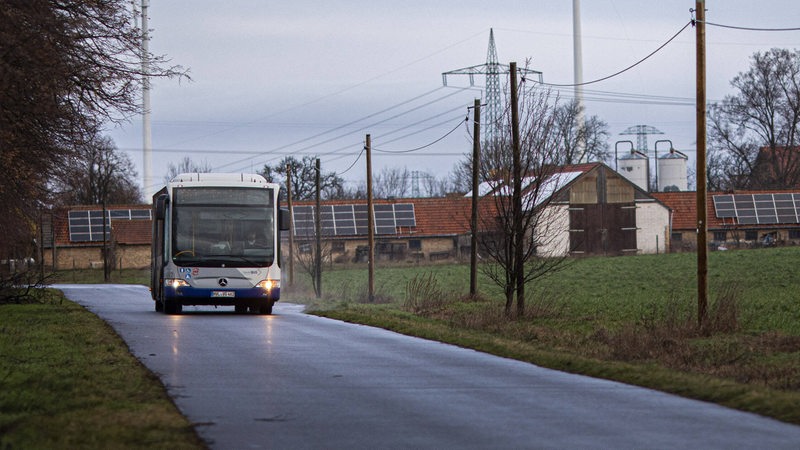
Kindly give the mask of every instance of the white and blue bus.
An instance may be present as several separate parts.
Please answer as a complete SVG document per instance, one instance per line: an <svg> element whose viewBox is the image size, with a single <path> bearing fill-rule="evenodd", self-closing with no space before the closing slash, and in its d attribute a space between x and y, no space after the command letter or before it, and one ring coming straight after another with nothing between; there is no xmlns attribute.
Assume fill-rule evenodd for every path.
<svg viewBox="0 0 800 450"><path fill-rule="evenodd" d="M281 276L280 261L280 230L288 230L289 214L278 207L279 185L267 182L262 176L253 174L185 173L177 176L153 196L153 233L151 267L151 291L156 311L179 315L184 305L221 305L234 306L236 312L243 313L250 311L262 314L271 314L274 303L279 300Z"/></svg>

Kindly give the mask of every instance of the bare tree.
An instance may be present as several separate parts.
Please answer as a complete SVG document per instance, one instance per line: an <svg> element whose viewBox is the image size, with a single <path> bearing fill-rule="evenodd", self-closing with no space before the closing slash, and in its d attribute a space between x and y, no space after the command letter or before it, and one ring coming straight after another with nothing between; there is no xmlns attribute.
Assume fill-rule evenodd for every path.
<svg viewBox="0 0 800 450"><path fill-rule="evenodd" d="M129 2L118 0L0 0L0 134L1 159L0 164L0 202L6 212L0 219L0 232L5 238L0 246L0 253L6 253L9 243L29 241L34 231L30 224L36 223L37 208L49 202L48 184L84 144L96 136L103 123L123 121L140 111L138 95L143 79L140 44L141 31L135 27ZM166 59L150 54L150 77L180 76L183 71L178 67L163 68Z"/></svg>
<svg viewBox="0 0 800 450"><path fill-rule="evenodd" d="M395 168L385 167L374 177L373 184L373 192L375 198L390 198L388 197L404 198L408 196L410 190L411 174L407 168Z"/></svg>
<svg viewBox="0 0 800 450"><path fill-rule="evenodd" d="M558 137L560 147L559 152L561 164L576 164L582 161L607 161L611 159L611 154L608 142L609 134L607 123L596 116L587 117L581 127L579 120L586 109L575 99L566 103L562 103L554 108L554 132Z"/></svg>
<svg viewBox="0 0 800 450"><path fill-rule="evenodd" d="M316 275L318 272L317 264L324 264L324 262L332 260L332 247L329 241L325 239L321 239L320 252L319 258L316 254L315 235L313 229L308 229L307 233L301 236L295 236L295 244L296 248L293 251L294 259L302 272L308 275L317 298L321 296L321 286L317 284L317 279ZM318 268L321 272L322 267Z"/></svg>
<svg viewBox="0 0 800 450"><path fill-rule="evenodd" d="M133 163L126 153L120 152L109 137L97 136L76 149L75 156L69 159L69 163L58 170L58 178L53 184L52 189L59 205L95 205L104 203L113 204L133 204L142 202L141 193L135 180L137 176Z"/></svg>
<svg viewBox="0 0 800 450"><path fill-rule="evenodd" d="M585 161L607 161L611 159L611 153L608 143L609 133L607 123L596 116L592 116L584 120L584 128L578 127L578 119L581 108L575 100L565 103L559 103L558 99L549 98L547 102L552 102L555 106L547 106L552 115L550 134L558 147L552 156L552 163L563 165L577 164L585 157ZM471 188L472 168L472 154L466 154L454 167L450 176L450 180L452 191L467 193ZM497 159L492 153L509 151L504 147L484 143L481 151L488 160ZM499 169L491 167L481 171L481 182L487 182L495 178L495 172ZM542 94L529 89L525 95L537 96ZM584 147L581 153L579 144L582 139ZM503 163L511 164L510 159Z"/></svg>
<svg viewBox="0 0 800 450"><path fill-rule="evenodd" d="M442 197L452 192L457 192L457 189L453 186L449 174L447 174L442 177L438 177L429 173L425 173L421 178L422 184L422 190L423 196L430 197Z"/></svg>
<svg viewBox="0 0 800 450"><path fill-rule="evenodd" d="M763 53L757 52L752 56L750 70L740 73L731 81L731 86L739 92L729 96L709 109L709 140L708 171L709 189L763 189L790 188L800 185L800 150L798 146L798 133L800 129L800 51L775 48Z"/></svg>
<svg viewBox="0 0 800 450"><path fill-rule="evenodd" d="M520 161L519 173L524 177L519 184L522 192L515 192L512 151L511 116L504 114L502 131L499 138L482 151L481 167L482 177L490 189L482 203L490 202L492 214L482 213L482 227L485 231L479 238L479 250L493 263L481 265L483 273L504 290L506 301L506 312L510 313L515 300L517 313L522 314L525 308L524 286L531 281L544 276L560 268L567 252L551 251L559 246L557 230L562 224L555 219L559 209L550 207L553 192L559 184L559 137L557 132L555 111L550 102L550 92L535 88L522 91L519 99ZM513 200L516 195L521 196L521 207L516 206Z"/></svg>
<svg viewBox="0 0 800 450"><path fill-rule="evenodd" d="M305 156L300 160L290 156L283 159L273 166L265 165L260 173L269 181L285 185L287 165L289 166L292 183L292 195L294 200L310 200L315 198L315 177L316 173L315 162L316 158L311 156ZM320 178L322 199L328 199L343 198L345 192L343 179L334 172L322 173Z"/></svg>
<svg viewBox="0 0 800 450"><path fill-rule="evenodd" d="M165 184L167 183L180 173L208 173L212 172L212 168L206 159L199 163L194 161L189 156L184 156L178 164L168 163L166 176L165 174L164 179Z"/></svg>

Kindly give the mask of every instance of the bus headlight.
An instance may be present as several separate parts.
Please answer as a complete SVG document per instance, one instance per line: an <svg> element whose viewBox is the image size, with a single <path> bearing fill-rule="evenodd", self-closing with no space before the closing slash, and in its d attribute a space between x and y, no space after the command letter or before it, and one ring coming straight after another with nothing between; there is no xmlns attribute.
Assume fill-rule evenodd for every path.
<svg viewBox="0 0 800 450"><path fill-rule="evenodd" d="M188 282L182 279L171 279L169 278L164 280L164 286L166 287L170 287L175 288L189 286Z"/></svg>
<svg viewBox="0 0 800 450"><path fill-rule="evenodd" d="M279 280L271 280L267 279L269 280L263 280L258 283L257 286L263 289L268 292L272 290L274 288L279 288L280 284Z"/></svg>

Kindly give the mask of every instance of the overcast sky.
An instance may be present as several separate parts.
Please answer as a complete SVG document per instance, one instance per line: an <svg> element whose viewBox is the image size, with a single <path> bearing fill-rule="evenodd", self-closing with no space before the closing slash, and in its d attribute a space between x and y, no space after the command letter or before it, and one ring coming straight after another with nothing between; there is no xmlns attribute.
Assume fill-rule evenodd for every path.
<svg viewBox="0 0 800 450"><path fill-rule="evenodd" d="M334 1L196 0L190 1L150 0L151 53L164 55L190 70L192 81L155 80L151 96L154 182L161 186L169 162L176 163L186 156L220 171L256 171L287 156L320 156L323 171L338 171L348 181L357 182L365 179L365 161L359 158L366 133L373 137L373 173L385 167L396 167L443 176L472 148L467 128L462 122L475 98L481 96L484 80L478 77L472 90L466 77L450 77L444 88L441 73L486 62L489 31L493 27L499 60L503 65L513 61L542 72L545 83L568 84L573 82L572 1L463 0L457 1ZM608 122L611 134L610 145L637 137L619 134L636 125L650 125L664 134L647 136L651 153L657 139L670 139L676 149L695 156L695 30L690 27L649 60L618 76L585 87L587 113ZM648 55L690 22L694 1L591 0L581 4L584 81L590 81L616 73ZM733 93L729 81L749 68L751 54L775 47L800 49L800 32L756 32L707 27L707 85L709 102ZM800 6L793 0L707 0L707 22L745 27L768 28L800 27ZM108 131L119 148L129 153L142 177L142 119L138 117ZM401 153L433 142L457 127L454 133L421 151ZM572 87L555 91L564 98L572 97ZM670 146L659 144L659 153Z"/></svg>

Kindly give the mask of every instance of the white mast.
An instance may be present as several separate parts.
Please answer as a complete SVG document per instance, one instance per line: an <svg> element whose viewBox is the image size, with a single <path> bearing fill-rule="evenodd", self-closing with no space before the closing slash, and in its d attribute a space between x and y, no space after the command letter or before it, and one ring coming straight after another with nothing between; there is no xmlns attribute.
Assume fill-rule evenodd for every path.
<svg viewBox="0 0 800 450"><path fill-rule="evenodd" d="M581 30L580 11L580 0L573 0L573 29L574 83L575 84L574 91L575 98L579 111L576 117L577 127L577 131L582 134L584 126L584 120L583 83ZM580 156L579 163L587 162L587 157L585 154L585 141L581 136L577 142L577 151Z"/></svg>

